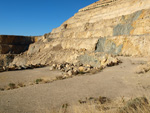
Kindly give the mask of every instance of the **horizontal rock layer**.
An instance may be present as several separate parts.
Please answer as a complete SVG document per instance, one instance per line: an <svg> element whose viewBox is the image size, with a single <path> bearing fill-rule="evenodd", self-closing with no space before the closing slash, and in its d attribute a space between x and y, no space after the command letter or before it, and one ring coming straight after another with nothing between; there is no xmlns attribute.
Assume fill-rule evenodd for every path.
<svg viewBox="0 0 150 113"><path fill-rule="evenodd" d="M31 65L40 64L50 64L51 62L55 62L59 63L66 62L75 63L79 61L79 57L82 56L90 54L111 54L115 55L132 56L141 56L139 57L146 56L150 56L150 47L148 46L150 43L150 35L142 35L140 36L124 36L104 37L99 38L83 39L53 39L52 41L43 43L31 44L28 51L26 55L22 55L18 57L16 57L12 64L22 65L25 64L33 64ZM84 57L86 58L90 58L91 60L91 57Z"/></svg>
<svg viewBox="0 0 150 113"><path fill-rule="evenodd" d="M4 35L0 35L0 54L4 54L9 53L18 54L27 50L28 50L29 45L32 43L36 42L38 39L38 37L34 37L22 36L18 36Z"/></svg>
<svg viewBox="0 0 150 113"><path fill-rule="evenodd" d="M28 44L26 45L13 45L1 44L0 47L0 53L3 54L9 53L14 54L18 54L22 52L26 52L24 51L28 50L29 45Z"/></svg>
<svg viewBox="0 0 150 113"><path fill-rule="evenodd" d="M61 63L66 62L74 63L80 61L86 61L90 60L99 64L96 59L95 55L111 54L115 55L134 56L143 56L145 57L150 56L150 20L150 1L146 0L102 0L104 1L99 1L88 6L82 9L72 17L65 22L59 27L52 30L52 32L44 35L40 40L35 43L30 45L28 51L24 54L16 57L11 65L15 64L17 65L32 64L34 65L39 63L42 64L49 64L53 62Z"/></svg>
<svg viewBox="0 0 150 113"><path fill-rule="evenodd" d="M54 28L49 36L49 38L89 38L114 36L127 35L138 35L149 34L150 32L150 21L149 23L150 15L150 1L144 0L119 0L112 2L109 6L101 7L100 7L76 13L73 17L72 17L65 22L59 27L55 29Z"/></svg>

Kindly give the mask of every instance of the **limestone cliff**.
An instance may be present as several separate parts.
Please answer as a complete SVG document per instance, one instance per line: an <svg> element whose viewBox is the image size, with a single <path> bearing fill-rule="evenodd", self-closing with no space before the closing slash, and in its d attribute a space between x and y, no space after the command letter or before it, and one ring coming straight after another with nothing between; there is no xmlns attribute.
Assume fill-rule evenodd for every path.
<svg viewBox="0 0 150 113"><path fill-rule="evenodd" d="M37 37L36 39L36 37L22 36L5 35L0 35L0 54L5 54L9 53L18 54L27 50L28 50L29 45L32 43L36 42Z"/></svg>
<svg viewBox="0 0 150 113"><path fill-rule="evenodd" d="M28 50L30 44L31 44L37 41L39 37L22 36L6 35L0 35L0 67L3 66L8 66L10 62L12 62L14 58L16 55L24 52Z"/></svg>
<svg viewBox="0 0 150 113"><path fill-rule="evenodd" d="M116 1L106 0L110 2L109 5L105 5L93 8L91 8L88 6L82 9L72 17L61 25L61 26L55 29L53 29L52 33L48 36L51 38L89 38L102 37L106 37L124 35L139 35L148 34L150 33L149 22L149 15L150 1L148 0L114 0ZM94 3L94 6L99 3L101 3L101 1L97 1L99 2Z"/></svg>
<svg viewBox="0 0 150 113"><path fill-rule="evenodd" d="M150 46L148 46L150 43L150 0L100 0L86 7L79 10L79 12L65 22L59 27L52 30L52 32L44 35L42 39L35 43L30 45L29 49L26 54L20 57L16 57L12 64L23 65L24 63L28 64L35 64L39 63L44 64L48 64L52 62L77 62L81 56L89 54L96 54L94 53L105 54L123 55L134 56L150 56ZM20 63L21 60L23 63Z"/></svg>

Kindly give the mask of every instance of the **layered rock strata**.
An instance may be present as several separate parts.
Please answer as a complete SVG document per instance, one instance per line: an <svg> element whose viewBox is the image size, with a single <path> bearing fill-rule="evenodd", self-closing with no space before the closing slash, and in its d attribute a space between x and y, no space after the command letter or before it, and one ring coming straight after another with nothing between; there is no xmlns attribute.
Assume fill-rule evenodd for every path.
<svg viewBox="0 0 150 113"><path fill-rule="evenodd" d="M6 53L18 54L27 50L28 50L29 45L32 43L36 42L37 38L35 37L20 36L3 35L0 35L0 54L8 54Z"/></svg>
<svg viewBox="0 0 150 113"><path fill-rule="evenodd" d="M31 44L27 52L23 55L15 58L12 64L22 65L25 64L35 64L39 63L44 64L49 64L52 62L70 62L72 63L77 62L84 58L96 59L92 61L98 62L95 57L96 53L100 55L105 54L121 55L128 56L150 56L150 46L149 48L150 40L150 1L146 0L102 0L104 1L99 1L79 10L79 12L65 22L59 27L55 29L53 29L51 33L45 34L42 39L35 43ZM23 63L19 61L25 62Z"/></svg>
<svg viewBox="0 0 150 113"><path fill-rule="evenodd" d="M7 66L13 61L14 57L21 53L22 53L28 50L30 44L35 43L33 42L39 41L37 40L41 37L37 37L21 36L5 35L0 35L0 70L5 70L5 66Z"/></svg>

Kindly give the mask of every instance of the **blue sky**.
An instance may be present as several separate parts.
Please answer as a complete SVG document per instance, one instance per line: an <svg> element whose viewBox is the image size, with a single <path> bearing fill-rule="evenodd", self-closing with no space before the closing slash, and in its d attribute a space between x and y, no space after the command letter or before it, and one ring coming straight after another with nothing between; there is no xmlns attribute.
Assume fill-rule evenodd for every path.
<svg viewBox="0 0 150 113"><path fill-rule="evenodd" d="M97 1L99 0L0 0L0 35L18 35L35 36L42 35L46 33L51 32L52 29L58 27L65 21L71 17L76 13L77 13L79 9L84 7L88 5Z"/></svg>

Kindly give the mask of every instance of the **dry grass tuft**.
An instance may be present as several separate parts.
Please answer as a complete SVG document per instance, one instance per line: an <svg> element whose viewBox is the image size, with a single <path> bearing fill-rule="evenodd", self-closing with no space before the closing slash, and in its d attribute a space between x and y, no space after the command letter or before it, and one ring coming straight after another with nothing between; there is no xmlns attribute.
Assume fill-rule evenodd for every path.
<svg viewBox="0 0 150 113"><path fill-rule="evenodd" d="M24 87L27 86L22 83L18 83L18 86L20 87Z"/></svg>
<svg viewBox="0 0 150 113"><path fill-rule="evenodd" d="M148 100L146 97L142 97L138 98L132 99L126 102L124 106L118 109L118 113L150 113L150 108Z"/></svg>
<svg viewBox="0 0 150 113"><path fill-rule="evenodd" d="M15 83L9 83L8 87L9 85L9 89L13 89L17 88Z"/></svg>
<svg viewBox="0 0 150 113"><path fill-rule="evenodd" d="M96 99L103 99L101 100L97 100L100 102L98 103L94 101L90 102L89 103L86 99L83 103L83 101L80 103L81 100L78 102L81 104L77 105L71 106L70 110L66 109L68 108L68 103L67 105L65 104L60 108L63 108L59 111L54 113L150 113L150 107L148 99L145 97L141 97L133 99L131 99L127 101L115 101L117 102L113 101L109 102L106 101L107 99L103 97L99 98ZM95 100L95 98L90 98L93 100ZM89 97L88 101L90 99Z"/></svg>
<svg viewBox="0 0 150 113"><path fill-rule="evenodd" d="M146 73L150 71L150 62L146 63L148 64L143 64L138 66L135 73L140 74Z"/></svg>
<svg viewBox="0 0 150 113"><path fill-rule="evenodd" d="M44 79L36 79L35 83L38 84L44 81L42 80Z"/></svg>

